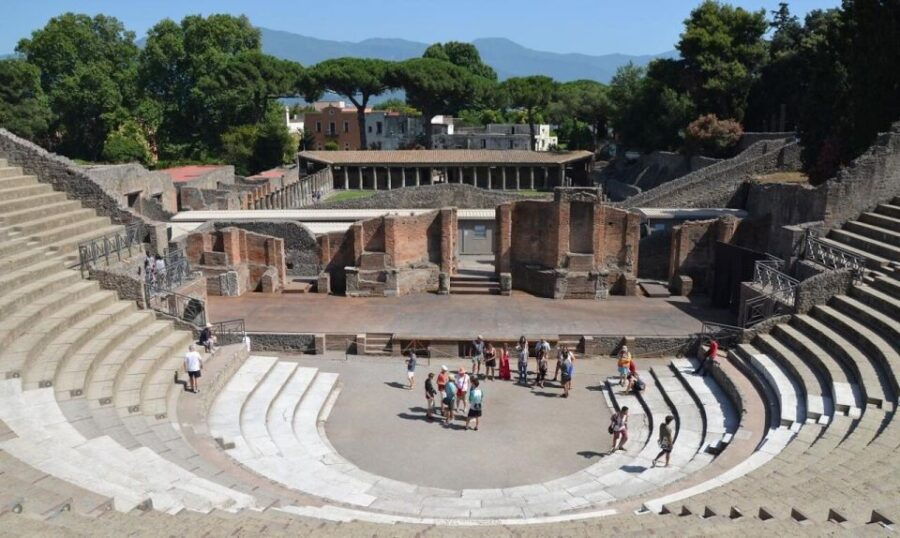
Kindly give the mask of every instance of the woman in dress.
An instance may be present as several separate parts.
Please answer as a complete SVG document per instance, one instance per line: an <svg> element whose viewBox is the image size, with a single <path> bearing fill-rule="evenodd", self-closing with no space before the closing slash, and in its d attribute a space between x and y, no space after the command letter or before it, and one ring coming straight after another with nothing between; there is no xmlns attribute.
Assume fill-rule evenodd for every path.
<svg viewBox="0 0 900 538"><path fill-rule="evenodd" d="M510 380L511 376L509 360L509 352L506 344L504 343L501 347L498 353L499 367L499 378L502 380Z"/></svg>
<svg viewBox="0 0 900 538"><path fill-rule="evenodd" d="M484 347L485 369L485 375L489 380L493 380L496 373L496 350L490 342L486 342Z"/></svg>
<svg viewBox="0 0 900 538"><path fill-rule="evenodd" d="M609 430L613 437L611 453L617 450L625 450L624 446L628 439L628 433L627 429L628 425L628 406L623 406L618 412L612 415Z"/></svg>

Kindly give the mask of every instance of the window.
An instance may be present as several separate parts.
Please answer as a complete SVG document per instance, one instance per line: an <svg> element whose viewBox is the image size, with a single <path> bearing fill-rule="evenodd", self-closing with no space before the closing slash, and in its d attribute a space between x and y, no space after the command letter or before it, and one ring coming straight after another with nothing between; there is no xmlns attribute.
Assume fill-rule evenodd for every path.
<svg viewBox="0 0 900 538"><path fill-rule="evenodd" d="M480 239L487 239L487 229L485 225L475 225L473 232L474 237Z"/></svg>
<svg viewBox="0 0 900 538"><path fill-rule="evenodd" d="M482 149L486 149L487 147L487 140L485 139L481 139L481 147Z"/></svg>
<svg viewBox="0 0 900 538"><path fill-rule="evenodd" d="M336 129L335 122L330 122L329 125L329 135L335 135L336 133Z"/></svg>
<svg viewBox="0 0 900 538"><path fill-rule="evenodd" d="M514 149L514 142L511 138L508 142L508 145L510 150Z"/></svg>
<svg viewBox="0 0 900 538"><path fill-rule="evenodd" d="M141 193L141 191L138 191L126 194L127 206L130 208L134 208L137 203Z"/></svg>
<svg viewBox="0 0 900 538"><path fill-rule="evenodd" d="M344 133L348 133L349 131L349 123L348 121L344 121L343 124L343 131Z"/></svg>
<svg viewBox="0 0 900 538"><path fill-rule="evenodd" d="M383 125L381 121L377 121L379 122L376 122L376 128L377 134L382 134L383 132Z"/></svg>
<svg viewBox="0 0 900 538"><path fill-rule="evenodd" d="M400 132L404 134L406 133L406 125L405 123L401 123L400 126Z"/></svg>
<svg viewBox="0 0 900 538"><path fill-rule="evenodd" d="M373 131L373 129L371 125L369 125L367 129L368 133L372 133Z"/></svg>
<svg viewBox="0 0 900 538"><path fill-rule="evenodd" d="M316 121L316 131L317 133L321 133L322 131L321 127L321 123L320 121Z"/></svg>

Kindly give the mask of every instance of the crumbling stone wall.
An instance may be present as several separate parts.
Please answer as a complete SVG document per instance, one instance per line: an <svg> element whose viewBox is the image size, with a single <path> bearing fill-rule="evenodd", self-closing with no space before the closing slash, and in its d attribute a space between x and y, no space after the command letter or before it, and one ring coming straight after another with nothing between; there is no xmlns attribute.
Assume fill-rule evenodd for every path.
<svg viewBox="0 0 900 538"><path fill-rule="evenodd" d="M185 242L185 251L188 261L208 278L208 294L213 295L240 295L249 291L262 291L273 293L280 291L286 281L286 275L283 240L237 228L225 228L221 230L196 232L189 234Z"/></svg>
<svg viewBox="0 0 900 538"><path fill-rule="evenodd" d="M254 221L209 221L214 229L218 231L225 228L234 227L244 229L259 234L283 239L284 243L287 275L315 277L323 268L319 261L318 244L316 237L308 228L299 222L285 221L256 220Z"/></svg>
<svg viewBox="0 0 900 538"><path fill-rule="evenodd" d="M139 201L151 201L153 196L158 197L161 208L170 215L177 212L178 202L177 191L169 175L161 171L150 171L136 163L113 165L97 165L81 166L82 170L94 181L100 185L109 193L116 193L120 206L127 207L127 196L133 193L140 192Z"/></svg>
<svg viewBox="0 0 900 538"><path fill-rule="evenodd" d="M593 174L595 181L603 187L605 193L613 200L619 201L711 165L721 160L719 159L700 156L690 156L672 152L656 151L641 156L635 160L630 160L623 156L613 159L609 164Z"/></svg>
<svg viewBox="0 0 900 538"><path fill-rule="evenodd" d="M512 286L541 296L559 298L603 298L610 292L627 293L635 288L627 283L635 279L637 270L640 216L634 213L603 203L603 196L599 189L585 188L556 188L553 202L526 201L502 204L496 207L495 266L498 274L512 273Z"/></svg>
<svg viewBox="0 0 900 538"><path fill-rule="evenodd" d="M723 217L718 219L699 221L689 221L672 228L669 269L668 277L673 287L677 278L685 276L689 277L693 280L692 290L706 290L710 289L715 260L715 246L718 241L729 243L739 227L740 220L733 217Z"/></svg>
<svg viewBox="0 0 900 538"><path fill-rule="evenodd" d="M800 147L795 140L764 140L754 144L732 159L721 161L627 199L620 205L627 208L642 207L742 207L744 192L739 189L743 182L755 176L781 170L798 170L801 164L799 159Z"/></svg>

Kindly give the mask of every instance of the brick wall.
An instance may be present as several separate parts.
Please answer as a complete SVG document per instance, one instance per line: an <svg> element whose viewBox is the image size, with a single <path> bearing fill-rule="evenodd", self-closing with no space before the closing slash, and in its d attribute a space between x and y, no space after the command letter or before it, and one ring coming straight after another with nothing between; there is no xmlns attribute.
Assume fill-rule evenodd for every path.
<svg viewBox="0 0 900 538"><path fill-rule="evenodd" d="M693 289L705 290L709 288L711 272L714 267L715 255L715 245L717 241L729 242L735 234L740 224L740 220L732 217L723 217L718 219L699 221L688 221L672 228L669 268L668 276L670 281L679 276L690 276L694 282Z"/></svg>
<svg viewBox="0 0 900 538"><path fill-rule="evenodd" d="M208 278L208 294L213 295L240 295L248 291L279 292L286 281L286 269L283 239L255 233L236 227L232 227L216 230L208 225L199 231L189 234L185 241L185 251L188 261ZM231 282L236 278L237 283Z"/></svg>

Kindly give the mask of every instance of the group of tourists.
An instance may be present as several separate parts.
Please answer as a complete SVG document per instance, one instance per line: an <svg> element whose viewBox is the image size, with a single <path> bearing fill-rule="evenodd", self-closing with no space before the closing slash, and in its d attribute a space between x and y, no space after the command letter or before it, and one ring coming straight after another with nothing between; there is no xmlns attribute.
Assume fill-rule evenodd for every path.
<svg viewBox="0 0 900 538"><path fill-rule="evenodd" d="M165 278L166 270L166 263L164 258L160 256L147 253L144 258L143 266L142 270L146 281L155 286L159 279Z"/></svg>

